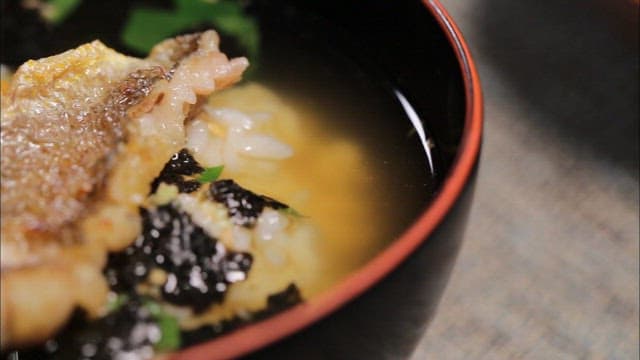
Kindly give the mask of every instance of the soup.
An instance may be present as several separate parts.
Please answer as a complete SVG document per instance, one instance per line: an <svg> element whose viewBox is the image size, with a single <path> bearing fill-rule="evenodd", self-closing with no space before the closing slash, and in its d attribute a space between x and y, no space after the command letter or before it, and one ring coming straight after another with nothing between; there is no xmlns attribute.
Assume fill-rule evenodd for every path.
<svg viewBox="0 0 640 360"><path fill-rule="evenodd" d="M61 332L41 349L25 352L19 357L72 356L88 353L97 358L106 351L115 356L107 341L112 337L126 342L138 324L143 324L147 332L139 348L120 347L144 359L154 351L170 351L226 332L253 321L257 321L322 292L377 253L412 220L413 214L425 204L425 198L414 193L431 193L435 187L434 175L407 161L403 154L419 148L421 139L413 132L400 96L379 79L345 49L336 50L312 26L297 36L282 28L267 26L270 30L263 33L263 50L255 74L246 82L213 95L185 125L186 143L172 157L154 161L165 165L160 172L145 175L161 179L141 205L140 216L132 227L143 233L137 237L121 221L108 228L91 219L83 223L97 236L119 236L130 240L111 249L104 271L111 287L106 311L100 319L90 321L77 311ZM158 252L146 253L147 241L163 231L171 232L177 228L194 230L199 239L206 235L225 247L224 252L209 244L206 256L226 255L219 273L188 277L183 293L208 285L207 290L192 296L177 295L170 284L177 271L169 270L158 260L131 260L146 256L156 259ZM184 163L196 169L188 173L166 173ZM116 164L110 171L109 179L125 181ZM117 218L122 215L108 210L96 219ZM122 288L128 270L136 280ZM219 282L207 283L206 276L223 276ZM395 119L395 126L387 127L382 119ZM109 335L115 326L125 333ZM244 210L260 208L254 215ZM131 168L121 173L131 175L135 169ZM423 184L417 188L406 188L414 183ZM232 144L231 135L238 141L243 145ZM406 182L408 176L422 180ZM221 174L202 180L216 171ZM198 185L194 191L182 190Z"/></svg>

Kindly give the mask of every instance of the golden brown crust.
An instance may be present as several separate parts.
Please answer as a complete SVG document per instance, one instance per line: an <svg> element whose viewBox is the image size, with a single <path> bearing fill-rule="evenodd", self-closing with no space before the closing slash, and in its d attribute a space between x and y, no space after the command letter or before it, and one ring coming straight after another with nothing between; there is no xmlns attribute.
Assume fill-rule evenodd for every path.
<svg viewBox="0 0 640 360"><path fill-rule="evenodd" d="M248 64L246 59L228 59L219 51L215 31L162 42L147 60L127 58L95 42L53 57L24 64L15 75L7 93L2 95L2 294L2 316L0 320L2 347L29 344L49 337L65 322L74 307L82 307L95 317L103 311L108 289L101 271L108 250L119 249L134 240L139 226L138 209L149 191L149 185L171 154L184 145L184 122L199 98L237 81Z"/></svg>
<svg viewBox="0 0 640 360"><path fill-rule="evenodd" d="M7 97L7 106L3 107L1 129L3 155L1 164L2 190L2 219L19 222L26 230L48 232L74 220L84 209L83 203L105 172L104 160L114 149L122 130L121 118L103 116L104 100L109 90L143 62L117 53L98 42L94 42L56 56L26 63L18 69L12 80Z"/></svg>

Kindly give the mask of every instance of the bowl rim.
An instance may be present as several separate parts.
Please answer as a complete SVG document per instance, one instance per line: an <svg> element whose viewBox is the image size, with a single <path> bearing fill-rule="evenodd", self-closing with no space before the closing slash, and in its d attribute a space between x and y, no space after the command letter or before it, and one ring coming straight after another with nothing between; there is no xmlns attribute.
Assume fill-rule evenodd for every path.
<svg viewBox="0 0 640 360"><path fill-rule="evenodd" d="M459 149L448 175L443 182L441 190L413 224L385 249L364 265L324 292L302 303L262 321L251 324L209 341L184 349L170 357L175 360L209 360L237 358L276 342L316 322L334 312L372 287L392 271L412 253L418 246L424 242L445 217L461 194L473 171L480 152L483 122L483 100L479 76L471 54L460 30L439 0L421 0L423 4L436 19L452 46L462 72L467 109Z"/></svg>

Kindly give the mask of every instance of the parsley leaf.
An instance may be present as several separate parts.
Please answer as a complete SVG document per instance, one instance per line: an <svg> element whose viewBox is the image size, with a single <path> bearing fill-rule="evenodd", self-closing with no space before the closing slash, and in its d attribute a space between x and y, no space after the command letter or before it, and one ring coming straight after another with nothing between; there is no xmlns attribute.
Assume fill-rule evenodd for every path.
<svg viewBox="0 0 640 360"><path fill-rule="evenodd" d="M59 24L63 22L80 4L82 0L48 0L45 7L41 14L48 21L54 24Z"/></svg>
<svg viewBox="0 0 640 360"><path fill-rule="evenodd" d="M183 31L203 25L211 25L220 32L236 39L239 45L243 47L252 60L258 56L259 44L259 29L256 20L245 14L241 5L238 1L228 0L209 1L205 0L174 0L174 10L165 10L147 7L134 7L131 11L121 36L125 45L141 53L148 53L155 44L167 38Z"/></svg>
<svg viewBox="0 0 640 360"><path fill-rule="evenodd" d="M188 26L188 19L175 16L172 12L158 9L143 7L132 9L123 32L121 36L124 44L141 53L148 53L155 44L178 32L183 28Z"/></svg>
<svg viewBox="0 0 640 360"><path fill-rule="evenodd" d="M214 181L218 179L222 172L225 166L221 165L219 166L207 168L200 174L196 180L200 182L201 183L209 183Z"/></svg>
<svg viewBox="0 0 640 360"><path fill-rule="evenodd" d="M298 218L302 218L307 217L295 209L291 207L286 207L281 210L284 214L292 216Z"/></svg>
<svg viewBox="0 0 640 360"><path fill-rule="evenodd" d="M117 310L129 300L129 296L125 294L118 294L113 298L112 298L110 302L107 304L107 308L108 312L112 312Z"/></svg>
<svg viewBox="0 0 640 360"><path fill-rule="evenodd" d="M161 305L151 299L144 299L144 306L156 320L161 332L161 337L159 341L153 345L155 349L161 351L168 351L180 348L181 340L180 328L177 319L173 316L167 313L162 309Z"/></svg>

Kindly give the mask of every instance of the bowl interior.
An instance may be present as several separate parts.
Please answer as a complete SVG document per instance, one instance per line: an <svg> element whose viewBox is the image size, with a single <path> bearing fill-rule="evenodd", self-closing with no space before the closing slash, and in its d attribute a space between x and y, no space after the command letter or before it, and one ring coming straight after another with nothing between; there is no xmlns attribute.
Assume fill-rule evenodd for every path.
<svg viewBox="0 0 640 360"><path fill-rule="evenodd" d="M405 241L418 245L433 227L415 226L421 221L449 178L458 158L468 112L468 100L456 48L439 22L426 5L419 1L397 1L373 0L369 2L257 0L250 3L249 12L258 19L261 32L261 51L255 62L257 70L249 77L269 84L288 96L294 97L327 117L327 126L338 127L364 142L379 161L380 173L385 175L383 189L388 189L379 206L396 213L396 223L382 235L391 244L367 265L324 294L306 304L258 324L250 326L182 355L184 359L204 358L216 350L223 357L241 354L279 339L319 319L360 294L393 268L386 259L393 257L396 262L403 258L395 244ZM171 2L133 2L117 0L112 2L83 2L78 12L51 33L47 51L53 54L97 38L120 51L131 53L121 42L119 35L131 5L143 3L171 7ZM223 49L234 55L242 53L230 39L227 49L223 37ZM3 54L11 54L11 42L21 40L4 38ZM27 59L3 57L3 62L18 63Z"/></svg>

